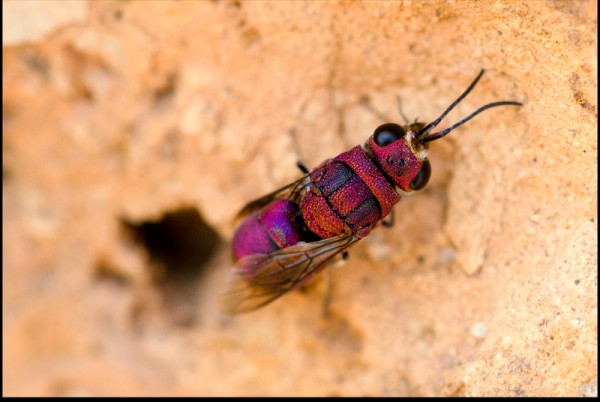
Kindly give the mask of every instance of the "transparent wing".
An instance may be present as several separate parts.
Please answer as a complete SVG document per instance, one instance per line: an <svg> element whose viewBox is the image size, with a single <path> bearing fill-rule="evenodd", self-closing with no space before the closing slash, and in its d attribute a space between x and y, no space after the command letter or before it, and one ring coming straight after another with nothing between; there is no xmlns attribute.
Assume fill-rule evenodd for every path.
<svg viewBox="0 0 600 402"><path fill-rule="evenodd" d="M260 209L275 199L287 198L298 203L301 197L302 192L311 181L309 175L305 175L299 179L264 196L248 203L240 210L234 219L234 222L238 222L245 217L254 212Z"/></svg>
<svg viewBox="0 0 600 402"><path fill-rule="evenodd" d="M350 236L346 234L309 243L302 243L268 254L259 254L247 256L240 259L232 269L232 278L229 289L223 296L223 310L229 314L237 314L257 309L269 303L302 283L321 268L332 258L359 240L357 236Z"/></svg>

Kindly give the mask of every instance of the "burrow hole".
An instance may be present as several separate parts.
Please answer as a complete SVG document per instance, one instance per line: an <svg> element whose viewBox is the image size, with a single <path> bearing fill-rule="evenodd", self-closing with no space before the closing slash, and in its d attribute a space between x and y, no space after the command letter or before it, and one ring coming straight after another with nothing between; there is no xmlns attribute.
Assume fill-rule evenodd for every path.
<svg viewBox="0 0 600 402"><path fill-rule="evenodd" d="M149 257L148 269L152 282L160 293L166 308L174 323L184 326L190 326L194 324L198 307L197 300L199 285L212 257L221 244L221 240L216 231L203 220L197 209L193 208L182 208L174 211L167 212L157 221L150 221L132 222L124 219L120 220L125 229L139 245L145 248Z"/></svg>

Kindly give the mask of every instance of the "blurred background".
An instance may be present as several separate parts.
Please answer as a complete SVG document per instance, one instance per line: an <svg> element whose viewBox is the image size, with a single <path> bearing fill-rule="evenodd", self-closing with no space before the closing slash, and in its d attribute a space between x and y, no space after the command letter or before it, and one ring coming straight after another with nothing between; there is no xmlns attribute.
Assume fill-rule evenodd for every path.
<svg viewBox="0 0 600 402"><path fill-rule="evenodd" d="M47 396L163 395L418 396L450 395L557 396L597 395L597 1L478 2L346 1L3 1L3 394ZM218 299L226 282L234 215L245 203L300 177L294 162L301 158L310 168L364 141L382 121L363 104L365 99L389 118L401 123L395 96L400 95L406 115L427 122L437 117L474 79L482 67L487 71L475 90L444 120L444 128L486 103L514 99L525 106L491 109L430 147L432 178L427 188L398 203L394 228L380 228L350 250L350 260L332 267L333 290L329 315L322 314L325 283L320 278L255 313L229 318L219 311Z"/></svg>

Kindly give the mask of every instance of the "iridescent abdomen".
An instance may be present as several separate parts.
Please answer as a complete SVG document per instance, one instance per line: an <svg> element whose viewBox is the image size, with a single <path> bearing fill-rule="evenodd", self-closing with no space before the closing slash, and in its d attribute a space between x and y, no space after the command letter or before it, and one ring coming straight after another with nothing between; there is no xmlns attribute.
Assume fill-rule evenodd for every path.
<svg viewBox="0 0 600 402"><path fill-rule="evenodd" d="M232 241L233 256L236 261L245 256L257 254L267 254L294 245L301 241L310 241L306 228L302 222L298 204L286 199L280 199L271 202L263 208L247 217L237 229Z"/></svg>
<svg viewBox="0 0 600 402"><path fill-rule="evenodd" d="M310 175L312 185L301 203L300 207L304 221L309 230L322 238L332 237L345 233L364 237L382 219L390 213L391 209L400 199L394 188L361 147L357 146L333 159L327 161L315 169Z"/></svg>

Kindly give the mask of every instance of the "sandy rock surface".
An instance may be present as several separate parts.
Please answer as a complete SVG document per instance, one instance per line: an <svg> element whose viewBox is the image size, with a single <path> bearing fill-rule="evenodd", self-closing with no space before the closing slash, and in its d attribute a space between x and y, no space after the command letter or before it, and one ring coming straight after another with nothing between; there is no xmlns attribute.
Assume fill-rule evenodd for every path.
<svg viewBox="0 0 600 402"><path fill-rule="evenodd" d="M597 395L598 142L597 137L597 1L476 2L126 1L3 1L3 394L7 395L320 395L330 396L447 395L560 396ZM333 292L329 315L321 314L325 287L322 278L252 314L229 318L220 313L217 300L226 283L233 216L245 203L299 177L295 162L300 157L310 168L364 141L382 121L361 102L367 97L376 109L400 122L395 96L400 94L406 115L428 123L463 91L482 67L487 71L477 88L446 118L444 128L484 104L499 100L519 100L525 106L491 109L430 147L433 175L428 187L396 205L396 223L391 229L379 228L352 249L347 263L332 267Z"/></svg>

